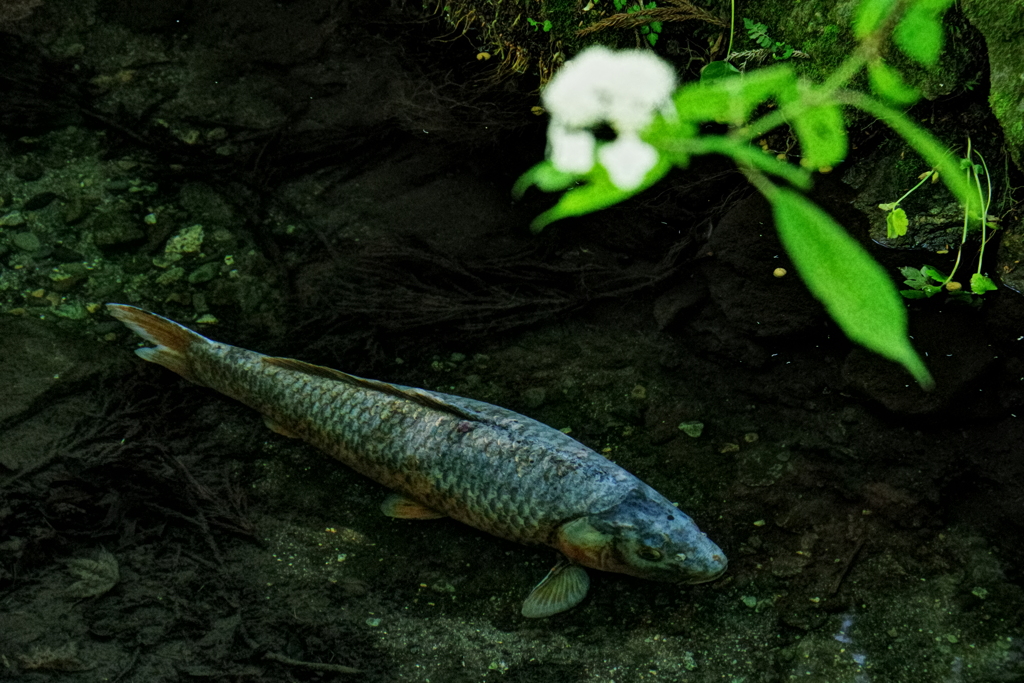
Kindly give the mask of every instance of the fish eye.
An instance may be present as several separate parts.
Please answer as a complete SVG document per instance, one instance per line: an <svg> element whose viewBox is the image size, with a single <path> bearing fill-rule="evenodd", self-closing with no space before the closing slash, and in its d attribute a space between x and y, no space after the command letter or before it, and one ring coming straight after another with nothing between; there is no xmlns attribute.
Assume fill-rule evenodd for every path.
<svg viewBox="0 0 1024 683"><path fill-rule="evenodd" d="M653 562L659 561L662 557L662 553L656 549L646 546L642 546L635 552L639 557L645 560Z"/></svg>

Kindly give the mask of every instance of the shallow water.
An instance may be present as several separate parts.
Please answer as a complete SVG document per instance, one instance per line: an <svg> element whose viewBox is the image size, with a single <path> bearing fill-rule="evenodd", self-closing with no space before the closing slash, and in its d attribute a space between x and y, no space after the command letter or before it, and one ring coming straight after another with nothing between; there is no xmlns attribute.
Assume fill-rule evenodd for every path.
<svg viewBox="0 0 1024 683"><path fill-rule="evenodd" d="M547 197L509 206L511 180L543 152L543 132L527 111L500 119L491 142L480 131L483 108L464 116L443 107L433 75L400 58L411 35L342 22L340 33L327 31L332 9L310 2L290 19L309 41L268 41L260 29L278 10L256 4L247 18L226 5L190 17L187 32L172 29L173 13L123 14L127 5L49 2L22 29L27 41L92 74L79 105L38 112L31 130L12 126L0 142L0 313L0 666L18 680L318 680L351 676L383 681L1001 681L1022 678L1020 557L1022 405L1021 297L1002 290L978 311L936 301L911 310L913 333L940 385L924 394L899 369L845 342L795 277L773 278L782 256L764 206L754 198L712 212L714 191L681 177L657 196L533 237L524 226ZM675 500L730 555L729 573L711 584L681 588L591 571L591 593L579 607L548 620L523 620L520 602L557 559L554 552L501 541L449 520L395 521L379 515L385 490L302 444L271 433L250 410L134 358L135 340L96 306L107 301L134 303L193 325L212 338L394 382L473 397L513 409L569 432ZM849 192L837 179L818 188L824 204L842 208ZM396 102L419 104L399 117ZM696 438L680 426L703 423Z"/></svg>

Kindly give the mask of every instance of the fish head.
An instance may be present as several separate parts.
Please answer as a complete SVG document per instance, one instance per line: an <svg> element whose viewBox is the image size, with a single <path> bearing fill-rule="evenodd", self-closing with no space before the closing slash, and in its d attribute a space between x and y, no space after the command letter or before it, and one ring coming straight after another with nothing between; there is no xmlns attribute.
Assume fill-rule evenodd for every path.
<svg viewBox="0 0 1024 683"><path fill-rule="evenodd" d="M711 581L721 576L727 568L727 559L723 551L701 531L692 519L655 491L639 489L635 491L624 500L606 511L577 518L559 527L557 547L571 560L582 565L606 571L621 573L650 580L693 584Z"/></svg>

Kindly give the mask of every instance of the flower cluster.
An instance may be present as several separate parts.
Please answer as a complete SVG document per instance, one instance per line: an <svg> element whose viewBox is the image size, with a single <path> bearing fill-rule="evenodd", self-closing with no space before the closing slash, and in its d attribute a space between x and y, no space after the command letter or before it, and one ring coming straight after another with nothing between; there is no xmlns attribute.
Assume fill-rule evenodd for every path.
<svg viewBox="0 0 1024 683"><path fill-rule="evenodd" d="M651 123L659 110L666 116L675 115L670 98L676 86L676 74L671 66L651 52L640 50L614 51L599 46L586 49L560 69L542 93L543 104L552 117L548 130L549 158L555 168L566 173L581 174L589 172L597 161L606 169L613 184L626 192L637 188L658 161L658 151L641 139L639 133ZM606 122L617 134L616 140L599 145L591 129Z"/></svg>

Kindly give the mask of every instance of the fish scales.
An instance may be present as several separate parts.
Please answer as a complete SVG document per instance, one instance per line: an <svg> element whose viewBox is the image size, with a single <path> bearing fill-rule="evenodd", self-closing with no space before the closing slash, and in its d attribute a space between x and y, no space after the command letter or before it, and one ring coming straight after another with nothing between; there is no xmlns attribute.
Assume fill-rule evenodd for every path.
<svg viewBox="0 0 1024 683"><path fill-rule="evenodd" d="M381 508L391 516L424 519L446 515L503 538L529 544L547 544L565 557L533 590L522 605L522 615L533 618L547 617L575 606L586 597L590 582L583 566L654 580L693 584L714 580L725 572L728 563L722 550L670 501L630 473L561 432L515 412L472 399L360 378L296 360L267 356L208 339L172 321L131 306L108 303L109 312L156 347L135 349L140 358L162 365L191 380L224 393L260 411L270 427L286 435L300 437L358 471L402 493L387 500Z"/></svg>
<svg viewBox="0 0 1024 683"><path fill-rule="evenodd" d="M435 397L478 418L474 421L366 386L295 371L267 362L267 356L222 344L194 345L190 351L196 381L227 394L264 414L279 426L327 452L362 473L456 519L503 538L529 544L548 544L555 528L571 518L609 508L623 499L627 492L620 484L634 477L562 433L507 409L455 396L397 386Z"/></svg>

